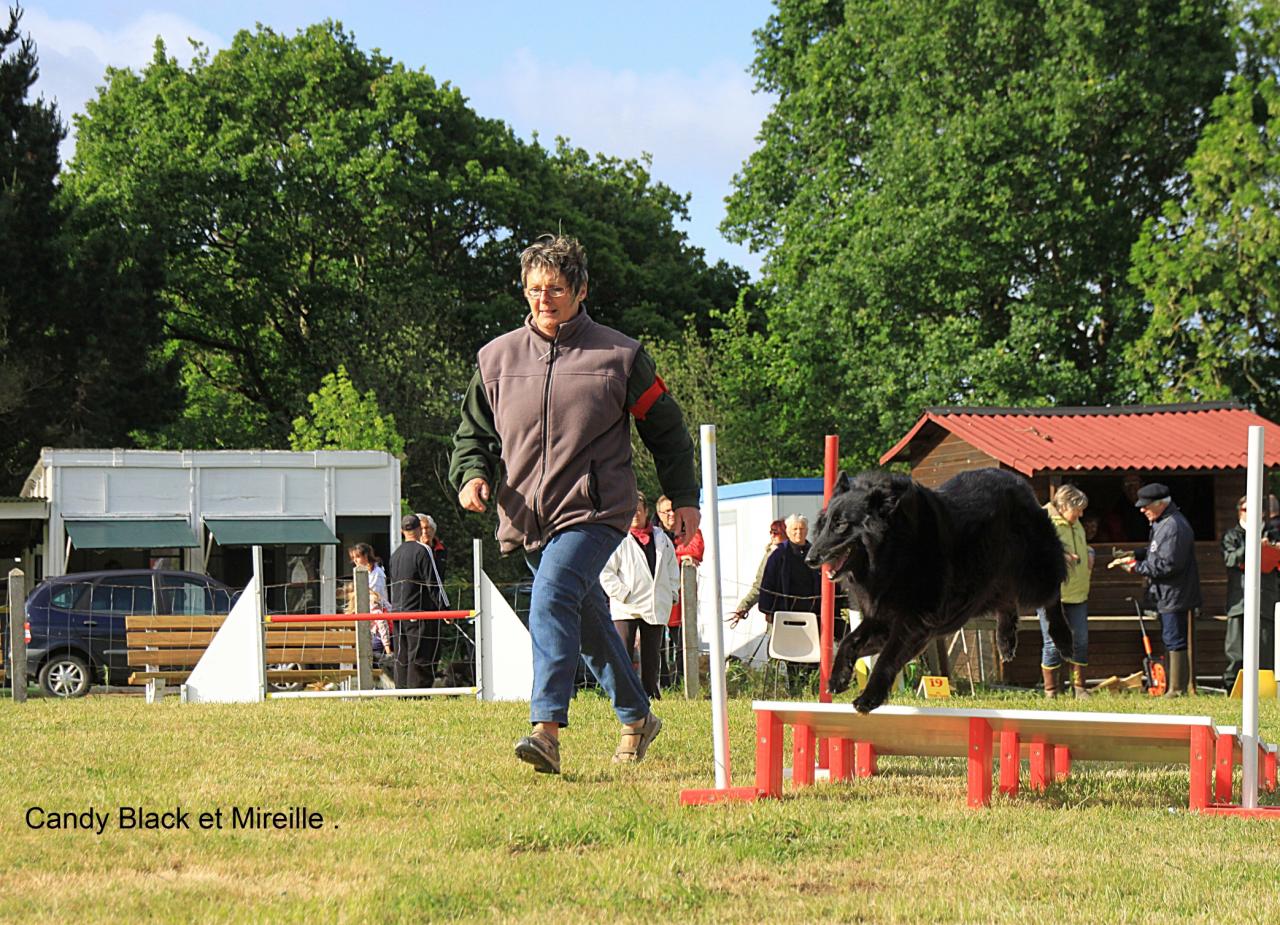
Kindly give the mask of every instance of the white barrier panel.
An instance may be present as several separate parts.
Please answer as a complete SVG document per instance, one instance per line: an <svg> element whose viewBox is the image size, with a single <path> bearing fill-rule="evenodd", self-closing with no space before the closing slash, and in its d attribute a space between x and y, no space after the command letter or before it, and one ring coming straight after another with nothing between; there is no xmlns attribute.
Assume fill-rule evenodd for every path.
<svg viewBox="0 0 1280 925"><path fill-rule="evenodd" d="M487 700L529 701L533 683L532 646L530 635L511 607L486 574L481 570L478 591L478 619L484 622L481 631L483 672L481 686L481 699Z"/></svg>
<svg viewBox="0 0 1280 925"><path fill-rule="evenodd" d="M263 621L258 608L257 577L250 581L190 675L184 687L186 701L229 703L262 702L265 697L265 671Z"/></svg>

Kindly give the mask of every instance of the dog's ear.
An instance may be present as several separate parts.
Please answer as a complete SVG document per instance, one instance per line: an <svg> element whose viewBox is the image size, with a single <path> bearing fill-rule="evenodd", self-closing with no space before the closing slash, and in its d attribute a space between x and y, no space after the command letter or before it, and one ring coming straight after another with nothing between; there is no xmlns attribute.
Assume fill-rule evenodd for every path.
<svg viewBox="0 0 1280 925"><path fill-rule="evenodd" d="M889 479L888 483L881 489L875 492L871 509L880 517L886 521L891 518L902 502L910 496L914 489L914 484L911 479L895 475Z"/></svg>
<svg viewBox="0 0 1280 925"><path fill-rule="evenodd" d="M847 492L850 486L850 481L847 473L841 471L833 487L832 497Z"/></svg>

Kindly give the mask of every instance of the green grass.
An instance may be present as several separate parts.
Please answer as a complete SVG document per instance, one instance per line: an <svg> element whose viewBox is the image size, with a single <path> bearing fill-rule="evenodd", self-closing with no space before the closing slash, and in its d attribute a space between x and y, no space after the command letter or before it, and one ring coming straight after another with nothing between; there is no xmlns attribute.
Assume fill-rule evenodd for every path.
<svg viewBox="0 0 1280 925"><path fill-rule="evenodd" d="M618 727L603 699L588 694L577 699L563 744L564 776L539 776L513 758L511 744L526 729L526 705L461 701L393 702L280 701L248 706L146 704L136 697L98 696L75 702L1 700L0 922L371 922L476 921L567 922L1032 922L1267 921L1280 917L1275 875L1280 822L1202 817L1187 812L1187 770L1076 763L1072 777L1043 793L998 798L987 812L966 809L964 767L960 760L883 759L877 778L817 787L771 802L682 809L679 791L712 785L709 705L668 698L657 707L666 723L645 764L627 768L610 764ZM23 820L32 804L60 812L135 806L192 810L192 831L32 831ZM324 814L319 831L199 831L196 813L252 805L280 811L299 805ZM1086 709L1204 714L1237 725L1240 702L1207 697L1161 702L1130 696L1093 698ZM735 783L751 782L753 721L748 700L733 700L730 713ZM1028 693L953 700L956 707L1044 707ZM1263 738L1280 737L1280 706L1269 700L1260 708ZM1069 699L1049 708L1076 709Z"/></svg>

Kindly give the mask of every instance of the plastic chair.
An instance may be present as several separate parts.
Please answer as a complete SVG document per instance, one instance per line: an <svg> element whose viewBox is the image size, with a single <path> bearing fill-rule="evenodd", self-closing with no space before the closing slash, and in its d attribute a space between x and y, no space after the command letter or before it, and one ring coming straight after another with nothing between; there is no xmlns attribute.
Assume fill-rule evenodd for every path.
<svg viewBox="0 0 1280 925"><path fill-rule="evenodd" d="M818 663L821 659L820 638L818 616L810 612L798 612L780 611L775 613L769 643L769 654L771 658L789 662L808 663Z"/></svg>

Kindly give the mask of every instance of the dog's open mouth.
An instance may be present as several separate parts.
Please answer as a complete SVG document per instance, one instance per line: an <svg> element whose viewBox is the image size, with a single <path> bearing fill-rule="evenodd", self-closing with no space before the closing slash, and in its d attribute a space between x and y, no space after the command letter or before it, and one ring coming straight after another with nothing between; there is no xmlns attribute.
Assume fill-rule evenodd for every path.
<svg viewBox="0 0 1280 925"><path fill-rule="evenodd" d="M834 558L830 559L823 563L826 577L834 581L840 574L848 559L848 552L846 551L837 554Z"/></svg>

